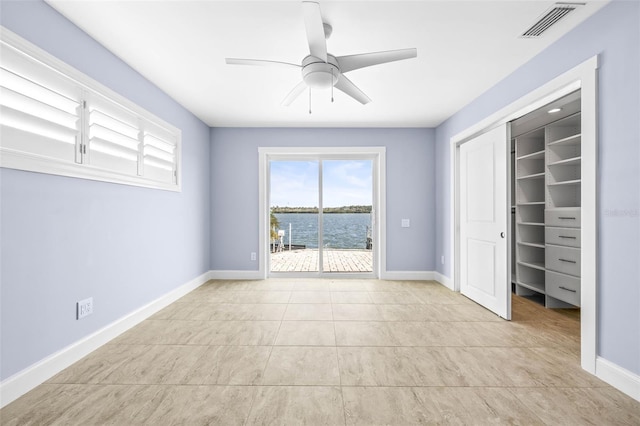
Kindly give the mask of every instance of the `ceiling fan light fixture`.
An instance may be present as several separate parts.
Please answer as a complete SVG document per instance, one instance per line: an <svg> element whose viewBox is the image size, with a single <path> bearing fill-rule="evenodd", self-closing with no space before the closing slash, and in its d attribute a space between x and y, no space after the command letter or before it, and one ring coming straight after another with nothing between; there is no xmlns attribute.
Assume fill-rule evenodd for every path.
<svg viewBox="0 0 640 426"><path fill-rule="evenodd" d="M309 54L302 61L301 65L277 61L251 59L227 58L226 63L234 65L256 65L275 66L301 69L302 80L293 88L283 101L281 105L288 106L307 89L332 89L331 99L333 103L333 86L363 105L372 102L370 98L343 74L351 71L367 67L416 57L418 51L414 48L366 53L336 57L328 53L326 40L332 34L332 26L323 21L319 3L312 0L304 0L302 3L303 15L309 48Z"/></svg>
<svg viewBox="0 0 640 426"><path fill-rule="evenodd" d="M338 81L340 76L339 72L329 64L322 63L320 64L311 64L303 68L302 75L303 80L308 87L315 89L325 89L334 86Z"/></svg>
<svg viewBox="0 0 640 426"><path fill-rule="evenodd" d="M308 87L315 89L324 89L329 88L333 86L337 83L338 79L338 75L323 70L321 71L310 72L303 76L304 81Z"/></svg>

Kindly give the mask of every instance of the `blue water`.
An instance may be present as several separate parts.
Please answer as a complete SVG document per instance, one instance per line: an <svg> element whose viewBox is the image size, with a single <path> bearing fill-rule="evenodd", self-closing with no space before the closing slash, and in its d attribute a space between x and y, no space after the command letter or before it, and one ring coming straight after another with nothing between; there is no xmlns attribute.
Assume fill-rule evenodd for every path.
<svg viewBox="0 0 640 426"><path fill-rule="evenodd" d="M323 243L325 248L358 249L366 249L367 226L371 225L371 215L367 213L335 213L333 214L323 214ZM284 242L286 246L289 242L289 222L292 227L292 244L304 245L308 248L318 248L318 214L308 213L281 213L275 215L280 224L280 229L285 230Z"/></svg>

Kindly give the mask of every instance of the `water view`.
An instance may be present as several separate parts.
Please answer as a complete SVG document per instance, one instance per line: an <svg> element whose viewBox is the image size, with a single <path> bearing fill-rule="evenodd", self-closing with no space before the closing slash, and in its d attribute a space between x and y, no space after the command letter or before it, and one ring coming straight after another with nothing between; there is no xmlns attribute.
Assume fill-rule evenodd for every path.
<svg viewBox="0 0 640 426"><path fill-rule="evenodd" d="M366 249L367 228L371 225L371 213L324 213L323 218L323 242L325 248L346 249ZM279 229L285 230L284 244L289 245L289 224L291 224L292 232L291 245L303 245L307 248L318 248L318 213L276 213L275 215L279 222Z"/></svg>

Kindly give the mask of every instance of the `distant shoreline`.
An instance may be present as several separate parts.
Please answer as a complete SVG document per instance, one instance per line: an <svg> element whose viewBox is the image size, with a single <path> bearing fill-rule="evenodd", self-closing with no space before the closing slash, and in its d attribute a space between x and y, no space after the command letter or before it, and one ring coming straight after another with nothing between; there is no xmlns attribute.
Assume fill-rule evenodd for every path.
<svg viewBox="0 0 640 426"><path fill-rule="evenodd" d="M360 205L356 206L328 207L323 208L323 213L371 213L372 209L372 206L365 206ZM286 213L318 213L318 207L282 207L276 206L271 208L271 212L275 214Z"/></svg>

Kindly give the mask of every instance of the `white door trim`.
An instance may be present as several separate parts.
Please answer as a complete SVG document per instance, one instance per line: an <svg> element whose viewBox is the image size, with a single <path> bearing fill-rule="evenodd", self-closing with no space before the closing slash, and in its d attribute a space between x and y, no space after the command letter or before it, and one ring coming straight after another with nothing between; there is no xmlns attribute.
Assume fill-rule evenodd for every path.
<svg viewBox="0 0 640 426"><path fill-rule="evenodd" d="M343 274L330 273L331 277L339 278L346 277L380 277L386 275L386 147L258 147L259 161L259 266L258 275L266 280L269 274L269 253L267 249L269 234L268 212L269 208L269 160L293 160L312 159L317 160L346 159L369 159L373 161L373 208L374 212L373 237L376 247L374 251L373 268L373 274L361 274L357 273ZM287 273L288 277L295 276Z"/></svg>
<svg viewBox="0 0 640 426"><path fill-rule="evenodd" d="M582 209L582 227L581 306L581 367L591 373L596 374L597 338L597 180L597 83L598 56L595 56L566 72L474 125L452 137L450 141L450 187L451 195L450 206L453 217L450 230L452 238L450 258L453 259L452 281L455 291L459 289L459 146L475 136L497 126L511 121L537 109L576 90L581 88L582 131L582 182L581 187Z"/></svg>

